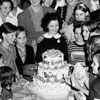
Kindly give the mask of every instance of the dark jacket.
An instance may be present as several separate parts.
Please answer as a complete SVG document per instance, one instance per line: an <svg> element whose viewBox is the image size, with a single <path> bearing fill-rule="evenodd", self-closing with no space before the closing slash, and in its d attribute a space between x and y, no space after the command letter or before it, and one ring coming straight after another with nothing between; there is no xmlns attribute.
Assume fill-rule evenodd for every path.
<svg viewBox="0 0 100 100"><path fill-rule="evenodd" d="M24 64L19 54L18 49L15 45L16 51L16 57L17 55L16 60L16 64L18 68L19 73L22 75L23 73L23 66L29 64L34 64L34 52L32 47L28 45L26 45L26 58Z"/></svg>

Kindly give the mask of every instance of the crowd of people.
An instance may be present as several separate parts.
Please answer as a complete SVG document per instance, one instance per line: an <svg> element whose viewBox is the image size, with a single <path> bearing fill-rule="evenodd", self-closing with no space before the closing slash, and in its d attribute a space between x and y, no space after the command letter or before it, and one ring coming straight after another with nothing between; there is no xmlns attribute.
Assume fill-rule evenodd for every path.
<svg viewBox="0 0 100 100"><path fill-rule="evenodd" d="M1 91L0 100L13 100L13 92L11 88L13 83L14 82L18 82L23 79L27 80L31 82L34 74L36 70L38 63L43 61L42 54L49 49L57 49L63 52L65 61L72 65L73 69L71 72L69 79L64 77L64 82L72 88L69 94L69 100L100 100L100 21L99 23L100 17L100 0L0 0L0 77Z"/></svg>

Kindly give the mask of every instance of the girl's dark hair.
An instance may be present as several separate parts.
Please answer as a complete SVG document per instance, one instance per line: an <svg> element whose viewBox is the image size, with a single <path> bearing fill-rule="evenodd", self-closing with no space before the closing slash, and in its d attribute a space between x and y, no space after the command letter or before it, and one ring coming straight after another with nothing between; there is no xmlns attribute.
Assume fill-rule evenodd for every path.
<svg viewBox="0 0 100 100"><path fill-rule="evenodd" d="M86 43L86 47L87 51L86 49L88 55L87 59L89 62L91 66L91 64L92 58L95 53L99 48L100 51L100 35L93 35L95 36L91 36L87 41Z"/></svg>
<svg viewBox="0 0 100 100"><path fill-rule="evenodd" d="M6 88L9 84L10 87L12 84L13 74L13 70L8 66L2 66L4 67L0 67L0 76L1 86L2 88Z"/></svg>
<svg viewBox="0 0 100 100"><path fill-rule="evenodd" d="M26 35L27 36L26 32L24 28L25 27L19 26L18 25L16 33L16 37L21 33L19 32L23 32L24 31Z"/></svg>
<svg viewBox="0 0 100 100"><path fill-rule="evenodd" d="M75 16L75 11L78 10L80 10L84 12L89 14L90 13L90 9L86 6L87 5L81 2L79 3L77 3L74 9L73 13Z"/></svg>
<svg viewBox="0 0 100 100"><path fill-rule="evenodd" d="M84 22L83 26L86 26L88 29L90 33L95 31L99 28L99 24L97 22L93 21L87 21L85 22Z"/></svg>
<svg viewBox="0 0 100 100"><path fill-rule="evenodd" d="M74 33L76 29L77 28L81 28L82 31L82 23L79 23L75 25L73 31Z"/></svg>
<svg viewBox="0 0 100 100"><path fill-rule="evenodd" d="M2 24L0 28L0 38L3 39L2 35L3 33L8 34L12 33L16 31L17 31L17 27L14 25L8 22L6 22Z"/></svg>
<svg viewBox="0 0 100 100"><path fill-rule="evenodd" d="M46 32L50 31L48 29L48 24L52 21L57 20L59 24L59 28L58 32L62 27L62 21L60 17L55 13L45 13L47 14L43 17L41 26L45 32Z"/></svg>
<svg viewBox="0 0 100 100"><path fill-rule="evenodd" d="M11 10L13 10L14 6L12 0L0 0L0 6L3 5L4 2L10 2L11 4Z"/></svg>
<svg viewBox="0 0 100 100"><path fill-rule="evenodd" d="M86 15L85 19L86 21L90 20L90 10L87 6L87 5L81 2L79 3L77 3L73 11L73 15L75 19L75 14L76 10L80 10L84 12ZM76 21L77 21L77 20L76 19Z"/></svg>

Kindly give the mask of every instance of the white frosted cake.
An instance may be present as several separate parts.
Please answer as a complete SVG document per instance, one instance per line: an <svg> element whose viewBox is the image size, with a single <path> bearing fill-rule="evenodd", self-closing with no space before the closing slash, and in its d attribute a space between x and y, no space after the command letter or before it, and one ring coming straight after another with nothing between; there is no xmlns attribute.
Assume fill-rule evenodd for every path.
<svg viewBox="0 0 100 100"><path fill-rule="evenodd" d="M71 88L63 82L61 81L66 77L68 77L69 67L69 65L64 61L64 57L63 53L58 50L51 49L53 50L49 50L43 53L43 62L40 62L38 68L38 72L36 77L33 77L33 82L30 86L31 91L37 95L36 98L36 100L67 100L67 97Z"/></svg>

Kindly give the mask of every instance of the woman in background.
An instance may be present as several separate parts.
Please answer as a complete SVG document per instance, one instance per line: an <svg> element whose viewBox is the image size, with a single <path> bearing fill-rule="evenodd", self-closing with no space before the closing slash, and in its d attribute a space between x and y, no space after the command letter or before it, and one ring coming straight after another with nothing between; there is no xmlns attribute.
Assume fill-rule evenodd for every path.
<svg viewBox="0 0 100 100"><path fill-rule="evenodd" d="M13 2L10 0L0 0L0 27L4 22L8 22L13 23L11 22L12 18L13 17L9 17L9 14L13 8Z"/></svg>
<svg viewBox="0 0 100 100"><path fill-rule="evenodd" d="M27 33L27 44L32 45L32 41L35 40L36 43L36 41L39 36L43 35L43 33L44 33L42 28L41 25L41 20L46 13L49 12L53 12L55 11L51 8L44 6L42 6L41 2L43 1L41 0L30 0L31 4L30 6L21 13L18 15L18 24L19 26L23 26Z"/></svg>
<svg viewBox="0 0 100 100"><path fill-rule="evenodd" d="M11 18L11 22L15 25L18 26L18 19L17 18L18 14L22 12L23 10L18 7L20 0L12 0L13 4L13 10L9 13L9 17L12 17L14 19L12 20ZM10 20L9 21L10 23Z"/></svg>
<svg viewBox="0 0 100 100"><path fill-rule="evenodd" d="M67 1L63 0L63 5L62 6L58 6L57 10L56 11L56 12L61 18L64 23L66 21L67 23L67 17L69 17L68 14L68 7L69 5L65 2Z"/></svg>

